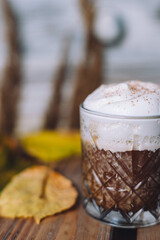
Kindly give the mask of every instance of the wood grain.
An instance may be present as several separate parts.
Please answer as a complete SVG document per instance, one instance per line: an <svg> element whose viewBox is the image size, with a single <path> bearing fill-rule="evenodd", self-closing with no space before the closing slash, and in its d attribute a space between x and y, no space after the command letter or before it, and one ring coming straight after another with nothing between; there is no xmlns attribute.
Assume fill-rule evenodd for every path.
<svg viewBox="0 0 160 240"><path fill-rule="evenodd" d="M160 240L160 225L148 228L144 228L136 230L127 230L115 228L112 228L93 219L86 214L82 206L80 196L75 206L71 209L65 212L45 219L38 225L31 219L18 219L12 220L10 219L0 218L0 240L137 240ZM81 179L80 164L80 159L72 158L71 160L57 164L56 170L62 173L67 177L71 179L77 188L79 192L81 191L80 186Z"/></svg>
<svg viewBox="0 0 160 240"><path fill-rule="evenodd" d="M137 232L137 240L159 240L160 238L160 226L158 223L158 225L151 227L138 229Z"/></svg>

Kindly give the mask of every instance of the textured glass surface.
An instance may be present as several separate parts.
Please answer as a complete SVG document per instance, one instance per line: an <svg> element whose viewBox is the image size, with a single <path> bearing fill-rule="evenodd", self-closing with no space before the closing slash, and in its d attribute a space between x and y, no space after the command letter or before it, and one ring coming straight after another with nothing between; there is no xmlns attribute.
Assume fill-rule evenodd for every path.
<svg viewBox="0 0 160 240"><path fill-rule="evenodd" d="M97 136L98 132L96 130L94 122L98 127L98 117L101 122L101 126L103 126L101 117L103 119L103 123L108 122L112 123L112 119L104 116L99 116L96 113L96 122L92 112L86 114L81 107L81 122L82 144L82 176L84 200L83 202L86 212L94 218L113 226L131 228L149 226L160 222L160 150L159 146L156 150L143 150L115 151L105 150L97 145L97 139L102 136ZM137 120L140 126L149 121L149 127L155 126L155 122L159 122L159 117L156 119L152 118L148 119L143 119L133 120L134 125ZM113 119L114 125L119 124L120 119ZM131 119L124 119L124 121L131 121Z"/></svg>

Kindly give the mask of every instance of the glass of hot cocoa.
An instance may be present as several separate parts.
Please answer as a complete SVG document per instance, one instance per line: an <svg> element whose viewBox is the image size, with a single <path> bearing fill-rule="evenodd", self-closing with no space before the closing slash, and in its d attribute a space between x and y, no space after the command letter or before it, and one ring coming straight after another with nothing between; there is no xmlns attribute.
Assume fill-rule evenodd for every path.
<svg viewBox="0 0 160 240"><path fill-rule="evenodd" d="M86 212L91 216L110 225L119 227L130 228L149 226L160 222L160 85L138 81L130 81L119 84L102 85L86 98L80 108L81 129L82 149L82 165L83 193L84 197L83 202Z"/></svg>

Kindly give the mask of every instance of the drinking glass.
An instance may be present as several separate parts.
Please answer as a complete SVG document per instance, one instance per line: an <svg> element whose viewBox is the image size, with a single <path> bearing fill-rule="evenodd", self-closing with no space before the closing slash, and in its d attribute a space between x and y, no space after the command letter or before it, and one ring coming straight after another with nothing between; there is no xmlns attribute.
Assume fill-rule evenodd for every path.
<svg viewBox="0 0 160 240"><path fill-rule="evenodd" d="M148 226L156 224L160 221L160 116L144 117L120 116L104 114L87 109L81 104L80 109L81 135L82 145L82 167L83 203L85 211L92 217L109 225L126 228L134 228Z"/></svg>

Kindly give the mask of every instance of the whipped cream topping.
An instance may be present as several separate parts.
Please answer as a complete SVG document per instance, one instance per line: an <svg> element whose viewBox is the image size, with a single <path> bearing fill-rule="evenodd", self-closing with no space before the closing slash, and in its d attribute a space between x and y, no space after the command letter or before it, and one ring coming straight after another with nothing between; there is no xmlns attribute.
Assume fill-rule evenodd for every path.
<svg viewBox="0 0 160 240"><path fill-rule="evenodd" d="M80 111L81 117L81 130L82 140L91 142L90 143L94 146L100 149L109 150L113 152L120 152L136 150L142 151L143 150L149 150L154 151L160 148L160 117L154 118L139 119L115 118L105 116L105 117L100 116L84 111L82 107ZM136 116L160 116L160 85L138 81L128 81L120 84L102 85L86 98L83 104L84 108L94 111L111 115Z"/></svg>
<svg viewBox="0 0 160 240"><path fill-rule="evenodd" d="M90 110L96 111L101 113L105 113L114 115L135 116L151 116L160 115L160 85L138 81L129 81L124 83L107 85L102 85L86 98L84 102L84 107Z"/></svg>

